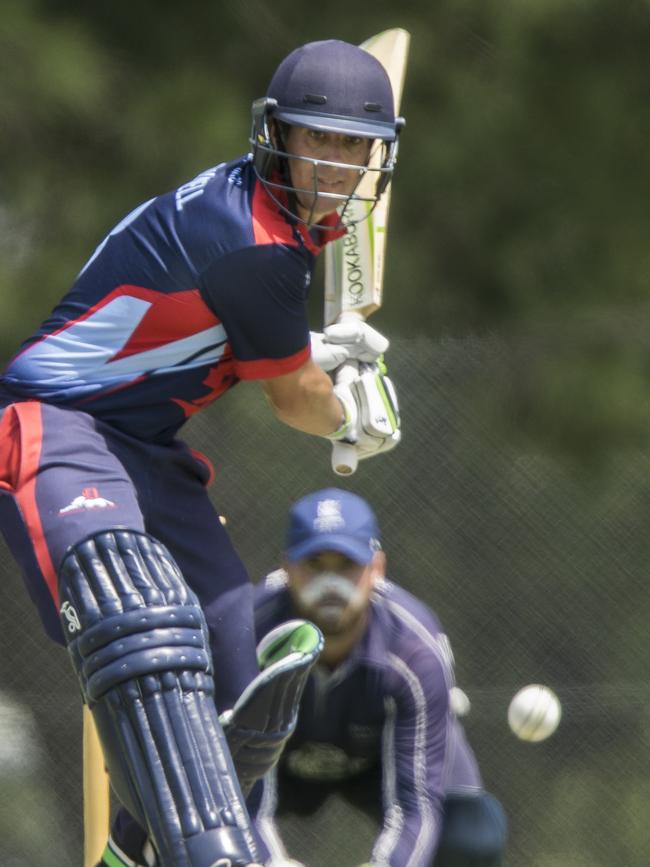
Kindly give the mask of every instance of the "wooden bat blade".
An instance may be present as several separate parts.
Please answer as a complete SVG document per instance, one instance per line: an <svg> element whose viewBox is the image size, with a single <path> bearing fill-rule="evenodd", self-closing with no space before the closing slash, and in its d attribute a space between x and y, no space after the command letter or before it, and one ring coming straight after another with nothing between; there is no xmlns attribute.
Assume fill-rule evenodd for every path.
<svg viewBox="0 0 650 867"><path fill-rule="evenodd" d="M108 838L110 815L109 781L105 770L103 752L90 711L85 704L83 710L83 791L84 829L84 867L93 867L100 861Z"/></svg>
<svg viewBox="0 0 650 867"><path fill-rule="evenodd" d="M370 202L356 201L349 204L348 211L350 223L346 236L327 245L325 249L325 279L324 324L328 325L336 321L343 312L352 312L365 318L381 306L386 238L390 192L390 185L372 211ZM361 45L384 65L390 79L397 113L401 101L410 41L410 34L402 28L394 28L371 37ZM372 172L361 181L359 191L362 196L372 197L376 178ZM377 167L381 160L381 148L376 148L369 165Z"/></svg>
<svg viewBox="0 0 650 867"><path fill-rule="evenodd" d="M393 28L374 35L360 45L379 60L385 68L390 78L393 91L396 115L398 113L401 102L410 42L410 34L404 28Z"/></svg>

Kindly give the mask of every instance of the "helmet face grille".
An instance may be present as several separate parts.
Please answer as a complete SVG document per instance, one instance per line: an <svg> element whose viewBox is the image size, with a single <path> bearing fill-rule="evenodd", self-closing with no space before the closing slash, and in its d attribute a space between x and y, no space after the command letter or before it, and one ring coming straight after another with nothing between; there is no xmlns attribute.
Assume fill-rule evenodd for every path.
<svg viewBox="0 0 650 867"><path fill-rule="evenodd" d="M272 116L290 124L389 141L395 139L395 119L393 95L389 77L381 63L366 51L354 45L336 40L327 40L307 44L293 51L279 65L268 88L267 95L276 101L277 108Z"/></svg>
<svg viewBox="0 0 650 867"><path fill-rule="evenodd" d="M350 225L368 216L389 184L396 162L399 134L404 124L403 119L395 117L393 93L389 76L381 62L360 47L335 39L306 44L290 53L279 65L267 89L267 96L253 102L251 137L252 159L255 173L279 208L293 219L317 227L311 218L322 209L322 202L330 201L339 218L339 226ZM282 131L285 124L329 133L376 140L370 160L358 173L360 179L351 193L326 192L319 188L318 173L320 166L333 165L348 170L359 170L357 164L335 163L287 152ZM305 182L305 172L301 171L303 187L292 184L289 160L304 160L312 166L311 182ZM349 207L351 202L364 203L364 216L351 217ZM312 212L305 218L305 197L304 193L313 200ZM300 208L295 204L301 195ZM331 223L321 227L332 229Z"/></svg>

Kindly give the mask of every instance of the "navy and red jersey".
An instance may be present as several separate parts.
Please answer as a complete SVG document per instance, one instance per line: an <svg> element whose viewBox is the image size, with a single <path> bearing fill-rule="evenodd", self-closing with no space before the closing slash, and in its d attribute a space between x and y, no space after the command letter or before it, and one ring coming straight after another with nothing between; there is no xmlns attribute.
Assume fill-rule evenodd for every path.
<svg viewBox="0 0 650 867"><path fill-rule="evenodd" d="M453 658L450 646L435 615L426 605L392 582L381 579L373 589L367 631L344 662L332 672L318 665L310 676L301 704L297 727L282 757L282 772L316 784L348 779L380 766L384 805L383 826L373 848L372 862L401 867L423 867L431 864L440 839L443 799L449 795L477 795L483 787L476 761L459 721L449 709L449 690L453 684ZM276 625L296 616L287 587L286 573L279 569L256 587L255 611L257 640ZM276 776L266 777L257 820L270 847L277 835L272 821L277 805Z"/></svg>
<svg viewBox="0 0 650 867"><path fill-rule="evenodd" d="M187 419L242 379L266 379L298 369L310 355L306 302L316 255L324 242L341 234L330 230L314 238L303 224L293 224L274 204L254 175L249 156L209 169L176 190L141 204L110 232L76 278L73 286L39 329L23 345L4 371L1 386L11 400L35 399L85 411L139 439L167 442Z"/></svg>

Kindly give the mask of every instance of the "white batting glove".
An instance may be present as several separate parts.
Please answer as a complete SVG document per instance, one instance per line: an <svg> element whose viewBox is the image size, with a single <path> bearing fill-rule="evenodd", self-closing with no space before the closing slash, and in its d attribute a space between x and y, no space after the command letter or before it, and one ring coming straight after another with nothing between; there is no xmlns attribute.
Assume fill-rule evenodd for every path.
<svg viewBox="0 0 650 867"><path fill-rule="evenodd" d="M311 357L315 364L323 370L327 372L332 371L350 358L349 351L345 346L333 344L327 342L324 334L319 332L310 332L311 338Z"/></svg>
<svg viewBox="0 0 650 867"><path fill-rule="evenodd" d="M323 333L317 332L311 332L311 351L314 362L324 370L328 372L333 370L349 359L367 363L377 362L390 345L388 339L361 319L351 319L343 322L333 324L326 327Z"/></svg>
<svg viewBox="0 0 650 867"><path fill-rule="evenodd" d="M343 346L348 349L350 358L367 363L377 362L389 347L389 340L383 335L363 320L353 318L327 326L324 330L324 337L327 343Z"/></svg>
<svg viewBox="0 0 650 867"><path fill-rule="evenodd" d="M361 364L359 375L349 382L337 382L333 388L344 409L346 420L343 426L328 438L341 441L355 445L358 459L364 459L389 450L395 447L401 439L400 420L397 397L391 380L386 374L386 367L382 364Z"/></svg>

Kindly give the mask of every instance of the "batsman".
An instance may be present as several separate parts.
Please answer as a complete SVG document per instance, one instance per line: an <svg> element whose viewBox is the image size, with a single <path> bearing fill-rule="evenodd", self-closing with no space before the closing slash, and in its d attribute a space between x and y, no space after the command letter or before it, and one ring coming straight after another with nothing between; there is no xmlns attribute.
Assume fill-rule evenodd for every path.
<svg viewBox="0 0 650 867"><path fill-rule="evenodd" d="M352 204L362 200L372 209L392 179L401 120L396 117L390 81L382 64L366 50L338 40L302 45L281 61L263 97L254 102L250 154L207 169L178 188L139 205L108 233L82 268L69 291L8 363L0 381L0 526L50 639L67 646L83 698L95 719L119 811L102 863L111 867L157 864L161 867L238 867L263 863L268 857L250 822L245 803L246 790L274 764L295 723L297 700L320 648L320 635L307 623L287 624L257 656L254 638L251 583L206 491L212 475L210 461L177 437L185 422L242 380L259 380L277 419L305 433L344 442L367 458L391 449L399 439L399 416L393 403L389 423L378 427L372 414L395 394L379 360L388 342L359 318L311 335L306 306L315 259L326 244L345 235ZM365 376L336 386L328 372L351 360L365 365ZM359 193L361 180L373 177L371 193Z"/></svg>

